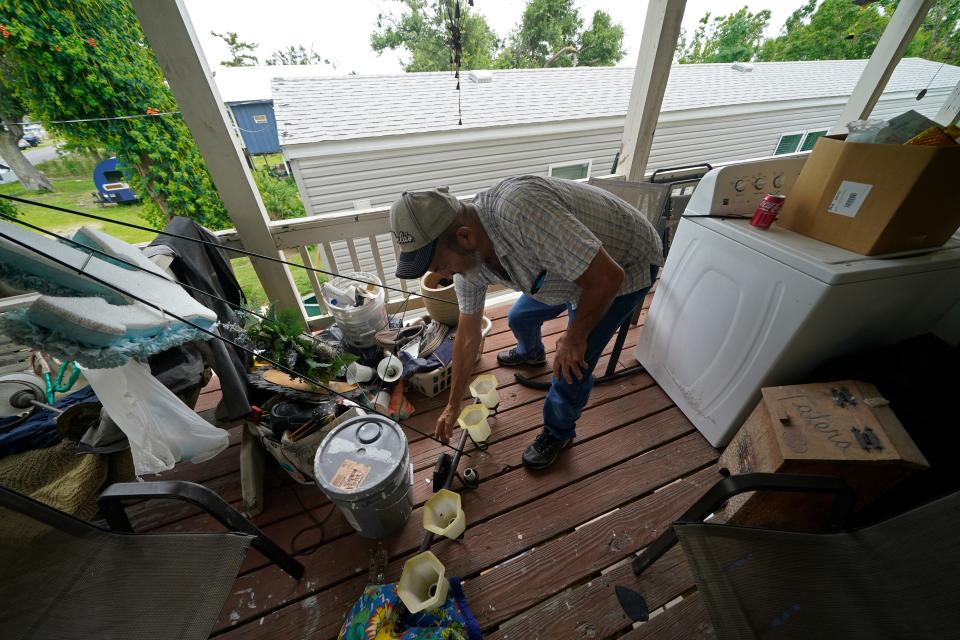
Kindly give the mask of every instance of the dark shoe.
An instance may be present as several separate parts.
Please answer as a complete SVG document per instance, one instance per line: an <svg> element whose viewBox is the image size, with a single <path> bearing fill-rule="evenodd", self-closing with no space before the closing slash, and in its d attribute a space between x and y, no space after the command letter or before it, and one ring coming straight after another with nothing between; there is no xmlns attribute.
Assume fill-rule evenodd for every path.
<svg viewBox="0 0 960 640"><path fill-rule="evenodd" d="M533 358L529 358L518 353L515 347L508 350L497 353L497 359L498 363L504 366L517 366L526 365L536 367L546 366L546 358L545 354L541 354Z"/></svg>
<svg viewBox="0 0 960 640"><path fill-rule="evenodd" d="M553 464L560 452L572 443L572 439L562 440L557 439L544 428L533 442L524 452L522 458L523 465L529 469L537 470L541 470L546 468Z"/></svg>

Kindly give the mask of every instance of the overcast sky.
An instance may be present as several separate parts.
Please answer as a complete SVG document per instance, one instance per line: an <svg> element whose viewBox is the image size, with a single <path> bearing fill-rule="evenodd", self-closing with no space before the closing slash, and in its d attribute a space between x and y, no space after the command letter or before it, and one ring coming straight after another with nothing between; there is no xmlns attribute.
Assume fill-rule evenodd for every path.
<svg viewBox="0 0 960 640"><path fill-rule="evenodd" d="M378 57L370 48L369 37L374 28L378 14L398 10L401 5L395 0L184 0L209 63L214 68L228 56L228 49L222 41L210 35L211 29L219 32L236 31L243 40L259 43L258 55L263 62L273 51L289 45L302 44L337 63L337 73L357 72L363 74L402 72L399 53L389 51ZM642 0L578 0L576 4L586 24L595 10L603 9L624 26L626 55L620 65L635 65L647 4ZM768 0L764 2L737 0L688 0L683 23L688 33L693 31L699 18L708 10L716 15L734 12L746 4L752 12L771 7L773 12L769 35L776 35L790 13L802 4L802 0ZM491 26L501 37L506 35L520 19L525 4L517 0L475 0L474 10L484 15Z"/></svg>

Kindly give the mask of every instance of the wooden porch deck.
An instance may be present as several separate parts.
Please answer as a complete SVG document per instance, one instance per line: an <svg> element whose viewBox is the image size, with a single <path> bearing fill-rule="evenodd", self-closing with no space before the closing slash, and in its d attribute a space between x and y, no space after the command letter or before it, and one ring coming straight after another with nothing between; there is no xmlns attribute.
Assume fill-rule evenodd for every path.
<svg viewBox="0 0 960 640"><path fill-rule="evenodd" d="M533 474L520 466L520 455L541 427L541 393L514 384L513 370L498 368L495 353L514 344L505 318L507 306L487 311L494 323L476 372L492 371L500 381L502 402L487 451L472 451L460 466L474 466L482 476L479 490L461 492L469 526L460 541L439 540L431 547L451 575L463 577L468 600L487 638L706 638L714 635L681 552L676 547L639 579L633 576L628 562L719 477L714 464L718 455L648 375L644 374L595 388L579 424L576 442L548 472ZM324 526L298 535L298 549L323 542L314 553L301 557L307 574L296 582L255 552L250 551L212 635L223 640L274 638L323 640L336 637L344 616L367 582L370 552L379 544L359 537L317 488L294 484L278 470L267 475L265 510L254 521L279 544L290 549L294 536L319 520ZM429 480L440 446L408 431L414 469L414 513L403 531L380 544L389 552L387 580L398 580L404 560L416 552L421 538L422 505L432 492ZM231 429L231 446L214 459L200 465L184 464L162 476L204 483L240 509L239 427ZM130 507L136 530L171 531L219 530L219 525L188 507L154 504ZM619 583L642 592L656 616L635 628L621 611L612 588ZM409 423L422 430L430 430L445 400L443 395L434 398L410 397L418 411ZM544 341L551 352L567 318L559 318L544 325ZM632 328L620 361L624 367L635 363L632 352L640 327ZM198 412L214 406L220 394L213 386L202 395ZM597 370L607 366L611 344Z"/></svg>

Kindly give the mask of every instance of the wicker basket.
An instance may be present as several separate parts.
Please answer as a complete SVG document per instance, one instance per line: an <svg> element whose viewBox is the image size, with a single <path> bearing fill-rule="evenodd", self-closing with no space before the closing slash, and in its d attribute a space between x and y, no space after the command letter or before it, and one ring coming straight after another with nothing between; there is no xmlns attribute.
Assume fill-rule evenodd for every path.
<svg viewBox="0 0 960 640"><path fill-rule="evenodd" d="M451 385L452 373L451 365L427 372L415 374L410 378L410 383L412 387L427 397L432 397L447 389ZM482 356L485 339L492 327L492 323L485 315L482 320L482 329L481 340L477 355L477 361Z"/></svg>

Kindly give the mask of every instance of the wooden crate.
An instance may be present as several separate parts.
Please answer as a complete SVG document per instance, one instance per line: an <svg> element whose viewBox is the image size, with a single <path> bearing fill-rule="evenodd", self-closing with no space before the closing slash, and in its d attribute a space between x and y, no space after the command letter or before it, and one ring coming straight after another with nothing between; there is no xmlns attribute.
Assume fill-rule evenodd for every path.
<svg viewBox="0 0 960 640"><path fill-rule="evenodd" d="M843 478L857 494L856 508L860 509L879 497L915 470L929 468L927 462L876 388L868 383L848 380L836 382L764 388L763 398L720 457L720 470L731 473L770 472L832 475ZM817 530L824 524L829 498L797 494L747 493L731 499L723 514L734 523L802 530Z"/></svg>

